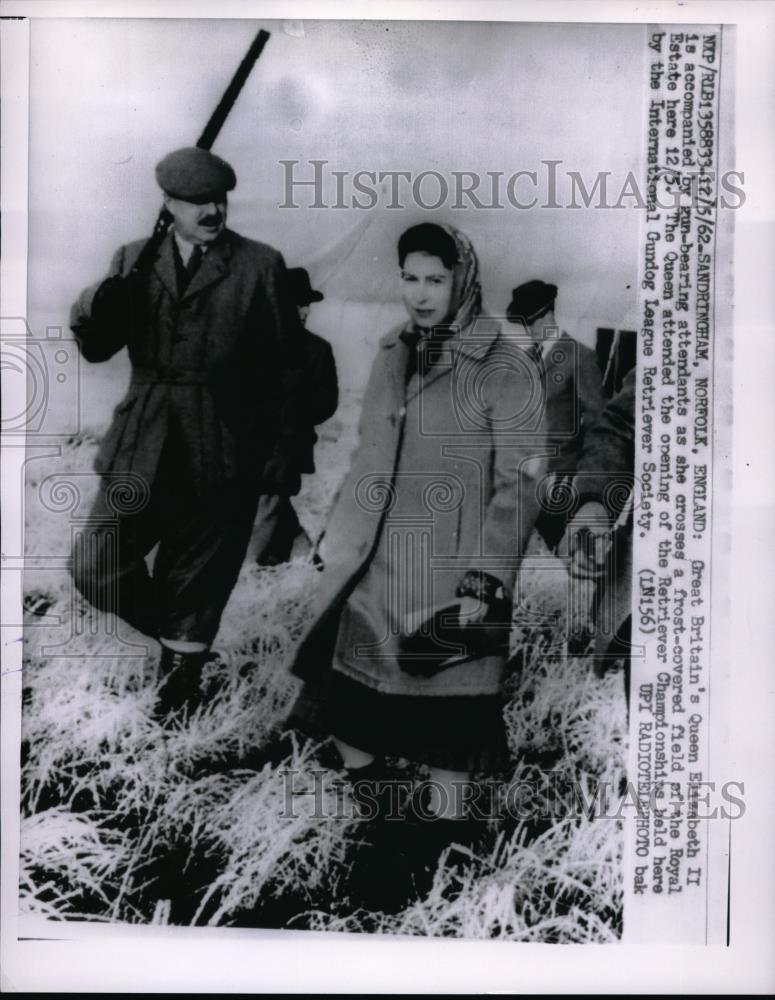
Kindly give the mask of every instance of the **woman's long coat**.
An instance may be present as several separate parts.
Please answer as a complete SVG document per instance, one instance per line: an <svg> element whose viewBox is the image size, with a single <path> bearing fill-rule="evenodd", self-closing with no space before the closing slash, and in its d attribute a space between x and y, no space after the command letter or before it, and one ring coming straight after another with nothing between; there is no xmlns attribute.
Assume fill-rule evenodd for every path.
<svg viewBox="0 0 775 1000"><path fill-rule="evenodd" d="M426 679L402 672L395 655L411 613L452 602L459 581L469 569L480 569L499 579L511 594L518 564L538 512L535 485L545 467L546 444L542 392L533 361L491 320L481 320L441 345L430 371L405 383L410 349L395 328L381 341L363 402L359 441L349 472L335 500L320 552L325 564L312 623L301 642L293 667L296 674L306 678L333 662L336 669L374 689L393 694L486 694L499 690L505 659L502 652L460 663Z"/></svg>

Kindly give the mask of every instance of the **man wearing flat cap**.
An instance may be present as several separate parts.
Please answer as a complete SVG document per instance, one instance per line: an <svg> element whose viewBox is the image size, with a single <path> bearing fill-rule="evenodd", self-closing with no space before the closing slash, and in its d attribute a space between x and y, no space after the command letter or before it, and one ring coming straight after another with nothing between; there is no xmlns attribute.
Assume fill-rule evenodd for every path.
<svg viewBox="0 0 775 1000"><path fill-rule="evenodd" d="M305 328L311 305L324 299L323 293L312 288L308 271L303 268L291 268L286 271L287 296L297 309L302 329L301 350L304 372L303 411L306 422L297 456L299 472L307 474L315 473L314 447L318 437L314 427L323 423L335 414L338 403L338 381L335 360L330 344L322 337ZM307 535L288 496L267 496L260 499L257 529L254 538L256 549L256 560L259 565L277 565L290 559L297 538Z"/></svg>
<svg viewBox="0 0 775 1000"><path fill-rule="evenodd" d="M144 239L118 248L107 279L83 292L71 310L71 325L86 361L102 362L127 346L132 366L131 383L100 446L94 466L102 481L89 523L73 549L72 572L77 588L95 607L116 613L162 645L158 714L191 709L199 702L202 671L247 549L260 496L294 494L301 482L295 458L304 429L300 412L299 321L285 293L286 270L281 254L271 247L242 237L226 227L228 193L237 185L234 171L226 161L200 148L185 148L169 154L157 165L156 174L172 223L150 260ZM116 506L116 488L122 483L136 499ZM144 558L158 544L152 575Z"/></svg>
<svg viewBox="0 0 775 1000"><path fill-rule="evenodd" d="M509 322L523 326L533 342L532 351L542 383L551 455L548 459L545 487L542 491L542 511L535 525L551 549L555 548L563 535L567 518L573 511L565 509L564 498L578 458L586 429L592 425L605 402L602 390L602 377L595 353L558 328L554 310L558 290L556 285L539 280L531 280L514 288L507 312Z"/></svg>

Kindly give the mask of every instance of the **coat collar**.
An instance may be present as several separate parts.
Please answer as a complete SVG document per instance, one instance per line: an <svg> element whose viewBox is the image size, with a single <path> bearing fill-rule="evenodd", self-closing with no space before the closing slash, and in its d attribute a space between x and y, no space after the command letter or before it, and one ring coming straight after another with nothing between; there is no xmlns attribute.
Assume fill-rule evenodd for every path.
<svg viewBox="0 0 775 1000"><path fill-rule="evenodd" d="M558 335L547 339L541 345L542 352L541 361L545 369L552 369L559 364L551 347L573 339L565 330L560 330ZM511 338L515 346L528 353L533 342L520 324L507 323L502 331L505 339Z"/></svg>
<svg viewBox="0 0 775 1000"><path fill-rule="evenodd" d="M562 330L558 336L553 338L549 341L545 342L542 355L542 361L546 369L549 370L556 368L563 362L565 356L560 352L559 356L552 348L572 339L568 333Z"/></svg>
<svg viewBox="0 0 775 1000"><path fill-rule="evenodd" d="M496 319L485 316L479 316L475 322L464 329L459 331L447 341L447 345L458 355L464 355L476 359L483 359L489 351L501 333L501 325ZM406 325L399 325L389 331L380 342L380 346L384 349L391 349L399 345L404 345L400 335L406 329Z"/></svg>
<svg viewBox="0 0 775 1000"><path fill-rule="evenodd" d="M228 263L233 251L231 230L224 230L217 240L210 245L181 300L186 300L198 294L206 288L224 278L230 272ZM174 299L179 299L173 245L174 237L171 229L163 241L153 268Z"/></svg>
<svg viewBox="0 0 775 1000"><path fill-rule="evenodd" d="M498 320L480 315L475 322L463 330L459 331L445 343L445 349L453 351L452 364L442 363L432 366L423 379L421 387L424 389L439 379L450 374L453 367L457 365L461 357L475 361L484 361L501 333L501 328ZM395 362L391 365L395 381L400 377L402 385L409 349L401 338L401 334L407 326L401 325L391 330L380 342L381 348L395 352ZM407 395L407 401L417 395L416 391Z"/></svg>

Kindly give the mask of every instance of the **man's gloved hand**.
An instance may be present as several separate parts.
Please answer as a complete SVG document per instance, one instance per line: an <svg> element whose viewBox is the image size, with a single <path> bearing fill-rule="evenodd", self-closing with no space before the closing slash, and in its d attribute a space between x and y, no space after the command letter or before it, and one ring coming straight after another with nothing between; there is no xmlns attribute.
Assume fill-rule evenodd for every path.
<svg viewBox="0 0 775 1000"><path fill-rule="evenodd" d="M572 588L569 604L567 626L570 655L580 655L586 650L596 631L593 608L598 583L609 569L609 555L612 543L612 530L611 519L605 507L597 502L586 502L569 523L560 546L560 553L568 556Z"/></svg>
<svg viewBox="0 0 775 1000"><path fill-rule="evenodd" d="M109 277L102 282L95 294L92 304L92 318L98 324L116 325L125 323L132 317L140 302L141 279L131 272L128 276L116 275Z"/></svg>
<svg viewBox="0 0 775 1000"><path fill-rule="evenodd" d="M606 572L608 556L612 545L612 529L610 516L602 504L592 501L584 504L569 523L560 547L560 552L566 552L570 559L569 570L572 576L581 579L598 579Z"/></svg>

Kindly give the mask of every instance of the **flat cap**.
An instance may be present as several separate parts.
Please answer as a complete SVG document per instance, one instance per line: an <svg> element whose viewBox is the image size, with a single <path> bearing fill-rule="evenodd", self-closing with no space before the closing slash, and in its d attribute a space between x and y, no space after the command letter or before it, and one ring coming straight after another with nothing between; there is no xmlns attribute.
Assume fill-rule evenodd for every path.
<svg viewBox="0 0 775 1000"><path fill-rule="evenodd" d="M162 189L170 196L192 202L199 202L208 200L213 196L233 190L237 181L234 170L227 162L207 150L196 147L185 147L169 153L157 164L155 172L157 181Z"/></svg>
<svg viewBox="0 0 775 1000"><path fill-rule="evenodd" d="M537 318L553 306L557 293L557 286L538 280L532 280L518 286L512 290L512 299L507 308L507 318L512 322L524 321L528 323Z"/></svg>

